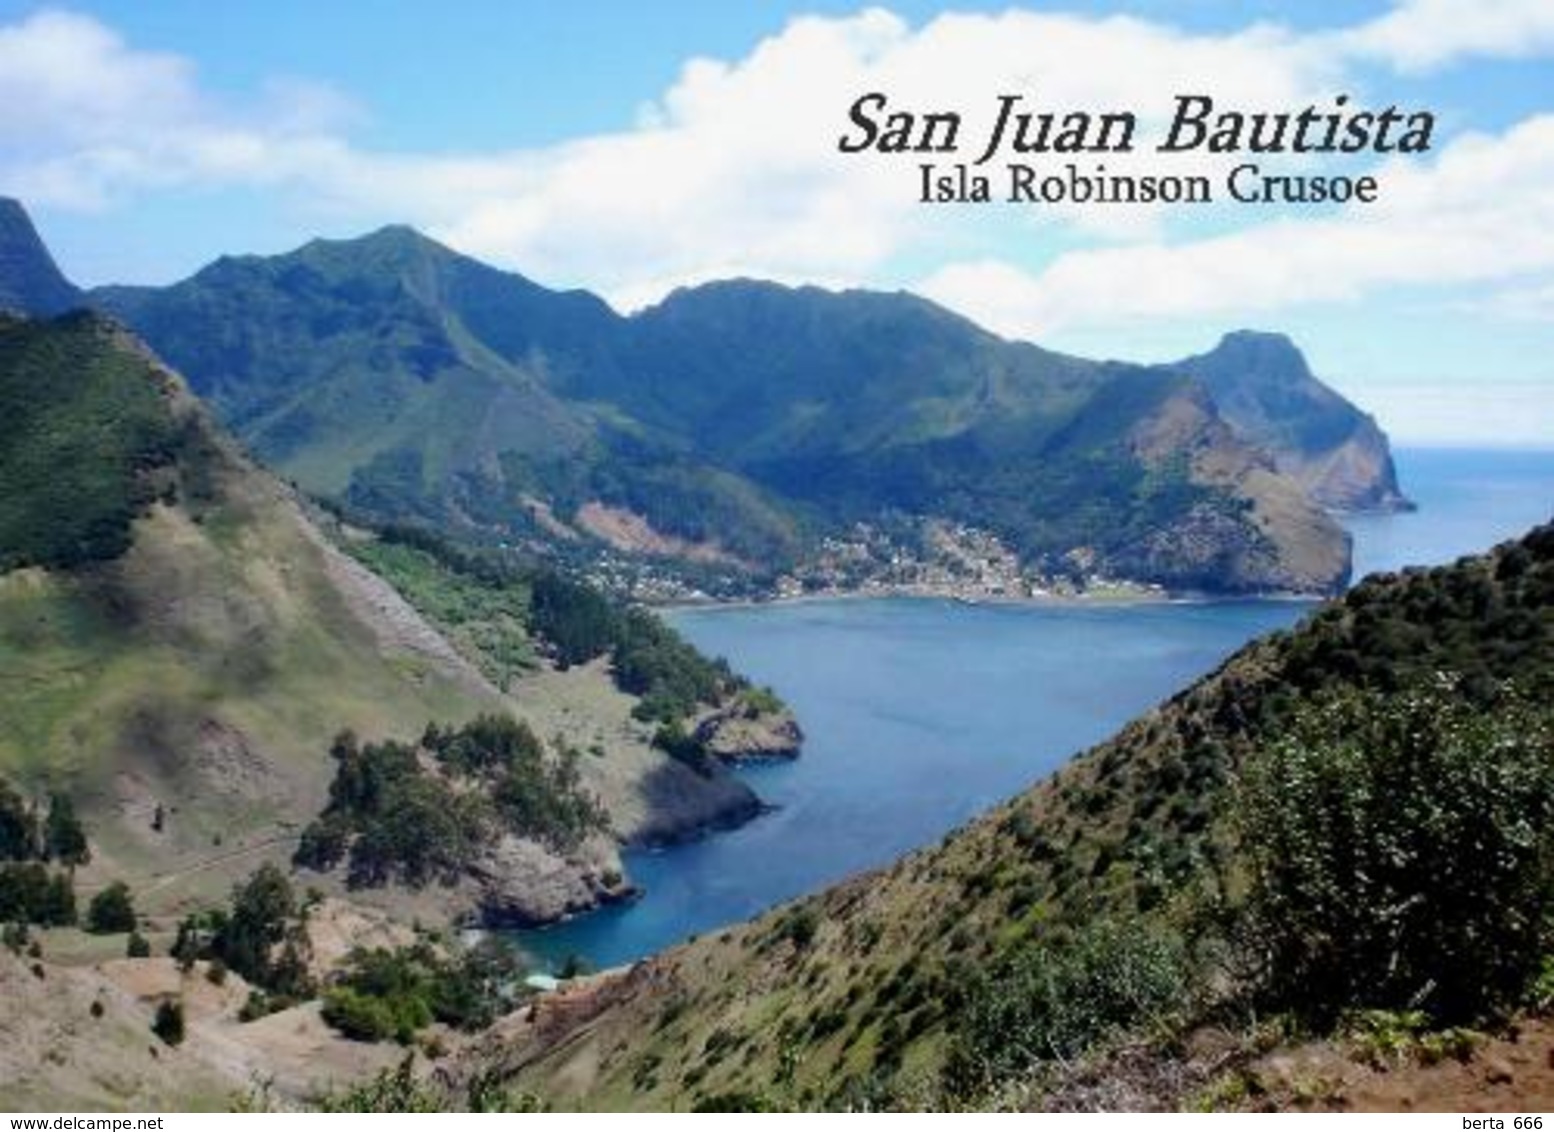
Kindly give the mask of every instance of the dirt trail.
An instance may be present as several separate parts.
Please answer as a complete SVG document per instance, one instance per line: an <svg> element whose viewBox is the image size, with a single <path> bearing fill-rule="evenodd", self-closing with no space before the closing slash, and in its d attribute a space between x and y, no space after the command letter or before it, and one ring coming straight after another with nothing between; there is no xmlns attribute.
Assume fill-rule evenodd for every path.
<svg viewBox="0 0 1554 1132"><path fill-rule="evenodd" d="M299 834L289 834L264 839L247 846L205 858L176 871L160 875L142 890L145 895L156 893L192 875L212 869L230 861L255 854L280 844L295 844L301 839Z"/></svg>

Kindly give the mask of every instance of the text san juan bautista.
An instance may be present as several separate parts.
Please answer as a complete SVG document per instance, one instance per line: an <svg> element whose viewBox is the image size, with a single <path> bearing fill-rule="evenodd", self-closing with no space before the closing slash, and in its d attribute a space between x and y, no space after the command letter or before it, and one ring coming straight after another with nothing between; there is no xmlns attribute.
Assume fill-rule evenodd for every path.
<svg viewBox="0 0 1554 1132"><path fill-rule="evenodd" d="M956 111L911 112L892 108L885 93L871 92L857 97L848 111L849 126L836 142L841 152L970 157L957 162L918 161L919 199L925 202L974 202L994 199L994 173L1002 183L999 195L1011 201L1093 203L1212 200L1215 193L1206 177L1108 172L1103 164L1083 160L1087 155L1132 154L1139 143L1139 116L1131 111L1040 111L1023 95L1007 94L997 97L992 127L963 155L964 118ZM1348 95L1336 95L1330 106L1275 112L1220 109L1209 95L1176 95L1166 129L1153 148L1160 153L1202 152L1216 155L1419 153L1429 149L1435 118L1427 111L1402 111L1395 105L1376 110L1351 107ZM1269 176L1253 163L1236 166L1225 181L1228 196L1245 202L1374 200L1378 189L1374 177L1341 175ZM1078 160L1043 168L1013 158L1051 154L1073 156ZM1010 159L1001 171L982 168L1000 157Z"/></svg>

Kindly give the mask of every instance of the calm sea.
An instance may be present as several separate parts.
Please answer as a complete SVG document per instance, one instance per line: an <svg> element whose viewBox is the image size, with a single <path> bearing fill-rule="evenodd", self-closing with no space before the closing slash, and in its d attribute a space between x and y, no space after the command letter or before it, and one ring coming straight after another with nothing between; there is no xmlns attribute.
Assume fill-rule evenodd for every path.
<svg viewBox="0 0 1554 1132"><path fill-rule="evenodd" d="M753 767L742 773L776 811L735 830L664 851L629 853L626 865L647 894L638 902L519 937L522 947L555 964L574 952L601 966L625 962L737 920L928 843L1040 778L1132 717L1208 670L1250 638L1297 621L1309 606L1298 602L1244 601L1109 607L974 605L932 600L844 601L683 611L672 614L673 623L703 650L728 657L738 670L774 687L796 710L809 736L802 757L792 763ZM1445 562L1521 532L1554 513L1554 454L1419 450L1397 454L1404 490L1421 505L1416 513L1353 519L1357 572Z"/></svg>

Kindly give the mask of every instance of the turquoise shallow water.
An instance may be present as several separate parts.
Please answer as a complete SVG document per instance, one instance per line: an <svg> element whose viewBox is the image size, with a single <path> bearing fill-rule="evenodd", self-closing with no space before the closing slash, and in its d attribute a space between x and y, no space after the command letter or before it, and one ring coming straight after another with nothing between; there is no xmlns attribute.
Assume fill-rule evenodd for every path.
<svg viewBox="0 0 1554 1132"><path fill-rule="evenodd" d="M625 962L918 848L1041 777L1142 710L1178 689L1258 634L1294 623L1309 606L1302 602L1249 601L1100 607L977 605L931 600L873 600L680 611L671 618L700 647L780 692L796 709L809 737L800 760L744 770L754 789L779 809L739 829L666 850L628 854L627 867L647 892L641 901L519 937L523 947L554 963L575 952L602 966ZM1421 504L1418 513L1353 520L1357 573L1440 562L1490 545L1549 517L1554 507L1554 453L1400 452L1403 488Z"/></svg>

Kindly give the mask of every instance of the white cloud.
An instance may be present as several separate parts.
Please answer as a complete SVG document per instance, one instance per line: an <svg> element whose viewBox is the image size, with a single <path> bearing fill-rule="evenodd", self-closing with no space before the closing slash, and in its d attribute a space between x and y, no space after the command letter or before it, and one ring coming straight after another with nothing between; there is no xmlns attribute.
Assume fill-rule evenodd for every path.
<svg viewBox="0 0 1554 1132"><path fill-rule="evenodd" d="M1334 49L1361 57L1375 57L1406 71L1427 70L1470 56L1490 56L1520 58L1535 57L1554 50L1554 5L1547 0L1408 0L1378 19L1332 36Z"/></svg>
<svg viewBox="0 0 1554 1132"><path fill-rule="evenodd" d="M322 84L284 76L271 78L254 107L224 107L200 91L194 66L181 56L135 48L98 20L71 12L44 10L17 24L0 27L0 185L32 202L94 210L130 194L185 184L272 184L294 182L303 176L308 154L328 142L329 132L356 119L358 112L346 97Z"/></svg>

